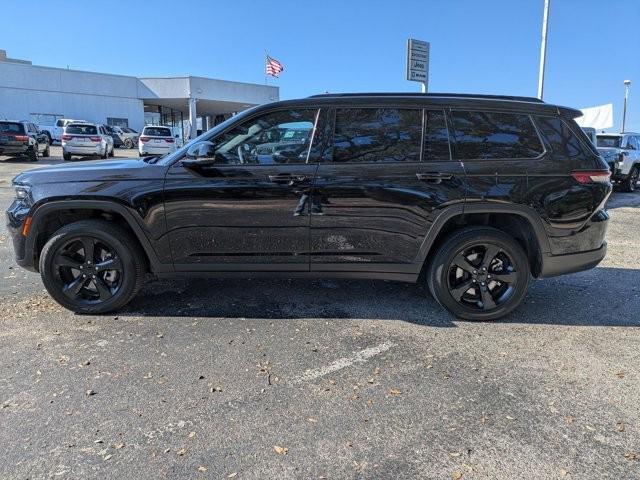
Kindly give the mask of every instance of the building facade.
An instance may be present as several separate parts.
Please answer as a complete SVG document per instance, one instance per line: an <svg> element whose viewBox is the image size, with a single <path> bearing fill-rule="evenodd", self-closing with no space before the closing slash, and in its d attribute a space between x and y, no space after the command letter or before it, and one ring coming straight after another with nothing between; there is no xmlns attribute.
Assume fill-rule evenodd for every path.
<svg viewBox="0 0 640 480"><path fill-rule="evenodd" d="M190 76L167 78L146 78L37 66L25 61L8 60L5 55L0 61L0 119L29 120L40 125L51 125L59 118L71 118L128 127L140 131L145 124L153 123L171 126L182 138L193 138L200 129L207 129L239 111L253 106L279 100L279 87Z"/></svg>

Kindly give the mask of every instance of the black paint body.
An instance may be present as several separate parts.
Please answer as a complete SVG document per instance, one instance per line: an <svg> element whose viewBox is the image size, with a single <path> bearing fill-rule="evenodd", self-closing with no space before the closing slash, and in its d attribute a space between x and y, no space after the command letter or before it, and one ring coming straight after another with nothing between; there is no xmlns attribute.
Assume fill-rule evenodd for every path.
<svg viewBox="0 0 640 480"><path fill-rule="evenodd" d="M137 236L149 258L151 272L162 274L209 272L257 274L265 272L295 275L368 277L415 281L442 229L471 215L517 215L532 231L539 249L532 253L533 275L549 276L590 268L604 257L607 214L602 208L611 190L611 184L580 184L570 174L576 170L607 170L607 165L586 147L581 157L559 160L546 152L536 159L456 160L456 143L451 139L451 155L447 160L392 163L331 163L332 110L350 106L393 108L440 109L448 115L455 109L512 112L559 117L572 126L576 111L543 103L502 98L478 98L443 95L402 96L378 95L316 97L261 106L234 117L230 122L204 134L201 139L212 140L244 120L272 110L308 107L319 110L313 145L307 163L262 165L195 164L184 161L185 148L152 164L141 160L93 161L45 168L22 173L13 182L31 187L30 200L13 202L7 213L18 261L26 268L35 269L47 226L60 212L105 211L125 221ZM20 233L26 217L32 217L32 229L26 238ZM305 214L293 215L300 208Z"/></svg>

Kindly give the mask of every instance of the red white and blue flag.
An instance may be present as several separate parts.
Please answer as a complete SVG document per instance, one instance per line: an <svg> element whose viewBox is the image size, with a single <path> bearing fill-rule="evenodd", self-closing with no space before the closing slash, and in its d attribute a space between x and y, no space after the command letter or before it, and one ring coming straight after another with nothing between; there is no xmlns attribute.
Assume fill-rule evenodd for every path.
<svg viewBox="0 0 640 480"><path fill-rule="evenodd" d="M267 55L266 58L266 74L275 77L279 77L279 75L284 69L283 65L277 60Z"/></svg>

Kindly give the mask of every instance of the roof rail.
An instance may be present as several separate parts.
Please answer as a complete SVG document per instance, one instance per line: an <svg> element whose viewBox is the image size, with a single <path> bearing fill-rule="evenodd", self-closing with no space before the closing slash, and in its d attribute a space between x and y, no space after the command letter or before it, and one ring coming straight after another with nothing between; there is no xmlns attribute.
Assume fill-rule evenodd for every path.
<svg viewBox="0 0 640 480"><path fill-rule="evenodd" d="M498 100L520 101L527 102L544 103L542 100L535 97L498 95L477 94L465 93L427 93L395 92L364 92L360 93L334 93L318 94L310 96L309 98L353 97L371 96L380 97L434 97L465 98L491 99Z"/></svg>

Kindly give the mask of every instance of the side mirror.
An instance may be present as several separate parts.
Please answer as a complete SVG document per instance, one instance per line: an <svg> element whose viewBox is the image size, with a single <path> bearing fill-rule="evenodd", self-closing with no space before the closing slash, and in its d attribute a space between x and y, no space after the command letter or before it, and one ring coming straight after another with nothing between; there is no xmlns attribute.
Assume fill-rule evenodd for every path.
<svg viewBox="0 0 640 480"><path fill-rule="evenodd" d="M204 160L208 160L207 163L215 163L215 146L213 142L207 141L203 141L195 144L190 147L187 151L186 155L187 161L182 163L184 163L187 165L194 165Z"/></svg>

